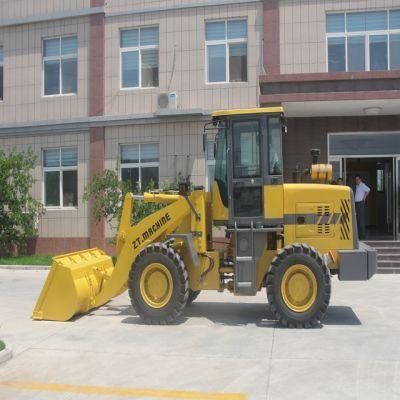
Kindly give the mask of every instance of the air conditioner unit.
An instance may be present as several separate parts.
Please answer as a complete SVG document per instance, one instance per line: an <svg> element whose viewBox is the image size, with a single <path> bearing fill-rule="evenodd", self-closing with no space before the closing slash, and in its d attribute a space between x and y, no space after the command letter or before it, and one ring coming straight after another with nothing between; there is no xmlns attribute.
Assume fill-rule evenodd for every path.
<svg viewBox="0 0 400 400"><path fill-rule="evenodd" d="M158 106L159 110L176 110L177 108L177 94L175 93L160 93L158 97Z"/></svg>

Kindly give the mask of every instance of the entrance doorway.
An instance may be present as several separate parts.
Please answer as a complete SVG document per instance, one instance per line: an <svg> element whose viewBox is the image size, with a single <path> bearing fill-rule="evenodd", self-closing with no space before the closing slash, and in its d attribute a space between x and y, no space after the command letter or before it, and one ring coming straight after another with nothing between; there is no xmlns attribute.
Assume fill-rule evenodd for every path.
<svg viewBox="0 0 400 400"><path fill-rule="evenodd" d="M328 133L328 160L332 164L334 178L343 177L345 183L354 188L354 178L357 173L363 176L366 184L372 189L367 202L367 234L369 240L400 240L400 132L374 132L356 132Z"/></svg>
<svg viewBox="0 0 400 400"><path fill-rule="evenodd" d="M389 158L346 158L341 161L344 168L344 175L343 176L345 183L355 191L355 176L360 175L365 183L371 190L366 203L366 218L367 240L393 240L395 236L395 212L394 207L395 201L395 158L387 157Z"/></svg>

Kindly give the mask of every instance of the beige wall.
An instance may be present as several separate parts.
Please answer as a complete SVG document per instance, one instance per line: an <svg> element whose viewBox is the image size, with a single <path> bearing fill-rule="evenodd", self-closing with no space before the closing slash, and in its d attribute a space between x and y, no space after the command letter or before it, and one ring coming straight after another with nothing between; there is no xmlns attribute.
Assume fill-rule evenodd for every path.
<svg viewBox="0 0 400 400"><path fill-rule="evenodd" d="M157 112L157 94L168 91L178 93L178 108L183 109L203 108L207 110L258 106L258 77L261 73L263 25L262 1L250 4L199 8L133 15L106 17L106 59L105 82L106 88L105 115L119 115ZM89 16L70 19L0 28L0 44L4 49L4 99L0 104L0 124L55 120L84 117L88 114L88 58ZM193 183L205 185L206 166L202 146L203 122L200 117L169 120L163 119L150 121L145 124L106 128L106 168L116 168L120 144L155 142L160 143L160 181L174 181L178 174L189 174ZM77 134L21 136L0 139L0 146L6 150L16 146L19 151L32 147L38 156L38 163L34 172L37 182L34 188L34 194L37 199L42 199L42 168L41 163L42 149L48 147L77 146L79 150L78 187L79 204L77 210L47 210L39 225L39 237L86 237L90 234L87 205L82 203L83 189L88 179L89 139L87 133ZM238 18L248 19L248 82L206 85L205 80L205 20ZM120 91L120 66L119 33L121 28L146 26L159 24L160 34L160 88ZM69 96L42 97L42 38L71 34L78 34L78 94ZM89 0L56 1L52 0L35 0L36 9L32 10L33 0L0 1L0 19L19 18L29 15L46 15L63 10L88 7ZM191 3L196 0L146 1L136 1L110 0L107 7L109 11ZM175 69L171 70L175 53Z"/></svg>
<svg viewBox="0 0 400 400"><path fill-rule="evenodd" d="M144 14L110 17L106 19L106 115L112 115L151 112L157 111L157 95L162 92L176 92L178 96L178 108L185 109L201 108L208 109L235 108L257 106L259 93L257 83L260 72L263 30L262 3L254 4L200 8ZM242 83L212 84L205 84L205 21L209 19L222 19L243 17L248 19L248 82ZM159 88L153 89L120 90L120 65L119 32L121 28L146 26L147 25L158 25L160 34L159 54L160 54ZM120 0L109 4L119 3L121 6L136 3L144 4L144 1L129 2ZM162 3L163 5L177 3L177 1L164 2L145 2L148 7ZM175 70L172 69L175 52Z"/></svg>
<svg viewBox="0 0 400 400"><path fill-rule="evenodd" d="M180 6L184 4L195 4L201 2L206 2L199 0L110 0L106 1L106 10L114 12L117 11L121 11L137 9L142 9L162 7L167 7Z"/></svg>
<svg viewBox="0 0 400 400"><path fill-rule="evenodd" d="M325 18L326 13L332 11L343 11L370 10L376 8L387 8L400 7L400 0L332 0L328 1L310 0L280 0L280 43L281 73L302 73L327 72L326 57L326 41Z"/></svg>
<svg viewBox="0 0 400 400"><path fill-rule="evenodd" d="M46 15L58 12L90 7L90 0L0 0L0 20L5 20L24 17L29 17L39 15Z"/></svg>
<svg viewBox="0 0 400 400"><path fill-rule="evenodd" d="M54 135L32 136L24 136L4 138L0 138L0 147L7 152L15 147L17 151L26 151L31 148L37 156L37 162L34 171L34 176L36 180L33 190L33 194L36 199L43 201L42 162L42 150L46 148L69 147L78 147L78 208L65 210L59 209L46 210L45 215L40 218L39 225L39 237L86 237L89 235L88 228L88 215L87 204L82 202L82 198L84 187L87 182L87 162L89 158L89 138L87 133L81 133Z"/></svg>
<svg viewBox="0 0 400 400"><path fill-rule="evenodd" d="M206 163L203 151L202 136L204 125L203 121L193 119L179 122L172 122L150 123L139 125L135 125L106 128L105 163L105 168L110 169L116 169L118 161L120 149L120 145L125 144L160 143L160 183L166 182L173 183L180 172L183 175L191 175L191 181L196 185L205 185L205 181ZM111 230L109 224L107 224L106 236L111 237L115 232Z"/></svg>
<svg viewBox="0 0 400 400"><path fill-rule="evenodd" d="M205 168L205 162L202 146L202 134L205 122L197 120L174 122L148 123L144 125L135 125L106 128L105 168L112 169L116 168L119 155L119 146L123 144L146 143L160 143L160 181L174 182L176 177L180 173L183 175L190 175L194 184L204 184Z"/></svg>
<svg viewBox="0 0 400 400"><path fill-rule="evenodd" d="M200 8L134 15L106 17L106 95L105 99L106 115L119 115L137 113L149 113L157 111L157 97L159 93L169 91L178 93L178 108L183 109L203 108L207 109L236 108L258 106L259 91L257 83L262 64L261 53L263 32L262 3L242 5ZM0 123L14 123L43 120L56 120L87 116L88 92L88 51L89 17L84 17L65 20L0 28L0 44L4 49L4 100L0 102ZM248 19L248 83L205 84L205 20L230 18L243 17ZM160 31L160 54L159 89L146 89L120 90L120 66L119 33L121 28L144 26L159 25ZM78 58L78 93L73 95L46 97L42 96L43 85L42 72L42 38L70 34L77 34L79 43ZM175 56L175 69L171 69ZM132 6L132 2L120 3ZM169 5L177 3L170 0Z"/></svg>
<svg viewBox="0 0 400 400"><path fill-rule="evenodd" d="M88 87L87 80L88 58L88 17L83 17L69 20L0 28L0 42L4 50L4 99L0 103L0 124L41 120L57 120L65 118L81 117L87 115L87 105ZM74 95L43 97L42 92L43 85L42 72L42 39L44 38L71 34L78 35L78 93Z"/></svg>

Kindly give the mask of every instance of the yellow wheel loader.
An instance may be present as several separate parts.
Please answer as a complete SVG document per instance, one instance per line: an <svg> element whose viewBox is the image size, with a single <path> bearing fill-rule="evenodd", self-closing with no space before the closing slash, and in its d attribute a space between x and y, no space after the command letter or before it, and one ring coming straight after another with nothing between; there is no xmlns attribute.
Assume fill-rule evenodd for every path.
<svg viewBox="0 0 400 400"><path fill-rule="evenodd" d="M329 185L332 170L329 165L314 164L310 170L311 184L283 184L282 137L285 127L282 107L220 111L213 113L212 121L205 126L205 135L215 133L215 176L211 193L183 182L177 192L156 191L144 194L143 200L164 206L135 225L131 224L134 201L132 194L128 194L125 199L116 244L117 258L115 264L100 248L54 257L53 264L33 313L33 319L65 321L100 306L128 289L133 308L146 324L166 324L174 322L202 290L229 291L237 296L253 296L265 287L271 312L276 320L288 327L307 328L318 324L326 313L331 293L331 275L337 275L340 280L369 280L376 271L376 251L358 240L353 193L349 187ZM225 227L228 249L216 249L213 233L213 226Z"/></svg>

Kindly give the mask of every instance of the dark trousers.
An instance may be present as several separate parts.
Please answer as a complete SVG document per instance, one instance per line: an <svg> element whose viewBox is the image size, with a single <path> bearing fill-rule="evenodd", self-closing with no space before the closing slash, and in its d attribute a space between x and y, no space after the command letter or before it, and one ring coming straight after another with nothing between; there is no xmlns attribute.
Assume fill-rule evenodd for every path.
<svg viewBox="0 0 400 400"><path fill-rule="evenodd" d="M357 223L359 239L363 240L364 239L366 238L366 232L365 228L366 222L366 212L365 203L366 202L363 201L359 202L354 203L356 207Z"/></svg>

